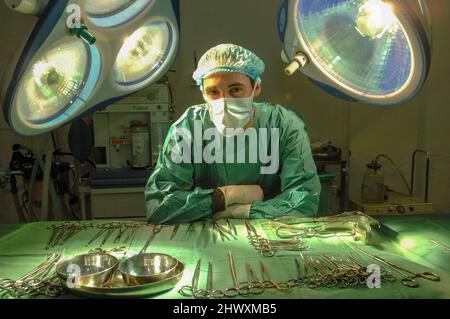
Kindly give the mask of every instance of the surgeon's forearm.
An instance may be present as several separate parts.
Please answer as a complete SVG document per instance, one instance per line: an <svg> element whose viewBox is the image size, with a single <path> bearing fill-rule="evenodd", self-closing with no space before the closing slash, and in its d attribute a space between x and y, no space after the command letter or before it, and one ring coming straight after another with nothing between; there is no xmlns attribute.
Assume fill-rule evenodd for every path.
<svg viewBox="0 0 450 319"><path fill-rule="evenodd" d="M250 210L250 219L273 219L285 216L316 216L319 202L320 192L298 191L291 191L289 192L285 192L270 200L263 202L254 203Z"/></svg>
<svg viewBox="0 0 450 319"><path fill-rule="evenodd" d="M170 224L187 223L201 219L212 217L212 201L211 194L213 190L197 188L191 192L179 191L169 194L159 191L151 191L146 194L147 212L147 216L150 223L165 223Z"/></svg>

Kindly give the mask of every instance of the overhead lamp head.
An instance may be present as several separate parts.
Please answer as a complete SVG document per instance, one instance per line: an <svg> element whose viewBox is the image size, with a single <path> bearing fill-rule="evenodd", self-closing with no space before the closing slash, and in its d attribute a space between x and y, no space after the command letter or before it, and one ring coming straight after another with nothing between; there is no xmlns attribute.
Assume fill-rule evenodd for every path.
<svg viewBox="0 0 450 319"><path fill-rule="evenodd" d="M12 72L7 72L8 76L4 105L4 113L8 123L17 134L29 136L43 134L79 118L87 114L103 108L158 81L167 73L177 54L179 38L179 18L178 1L134 0L83 1L69 0L59 0L49 2L26 44Z"/></svg>
<svg viewBox="0 0 450 319"><path fill-rule="evenodd" d="M282 42L284 59L290 63L286 72L292 75L292 71L301 67L301 72L327 92L339 97L372 105L385 106L403 103L415 96L423 85L430 67L430 36L426 31L429 26L427 8L424 0L398 1L370 0L285 0L281 3L279 15L279 31ZM302 55L308 63L297 62Z"/></svg>

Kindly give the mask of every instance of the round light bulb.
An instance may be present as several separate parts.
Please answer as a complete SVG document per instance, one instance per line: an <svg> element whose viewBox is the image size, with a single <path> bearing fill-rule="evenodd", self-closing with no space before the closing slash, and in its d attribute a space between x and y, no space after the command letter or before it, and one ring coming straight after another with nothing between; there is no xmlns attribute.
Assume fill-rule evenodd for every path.
<svg viewBox="0 0 450 319"><path fill-rule="evenodd" d="M390 5L381 0L370 0L360 7L358 15L356 21L356 28L360 34L365 37L369 37L373 39L377 38L381 38L387 31L393 32L397 31L398 25L397 20Z"/></svg>

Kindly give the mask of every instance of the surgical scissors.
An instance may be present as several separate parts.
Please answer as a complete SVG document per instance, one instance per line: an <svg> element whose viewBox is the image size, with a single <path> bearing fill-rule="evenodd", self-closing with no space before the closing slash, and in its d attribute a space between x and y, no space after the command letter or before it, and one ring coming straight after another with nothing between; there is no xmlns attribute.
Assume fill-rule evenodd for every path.
<svg viewBox="0 0 450 319"><path fill-rule="evenodd" d="M199 289L198 286L200 276L201 264L201 259L199 259L196 266L192 280L191 286L186 285L181 287L182 288L178 291L182 296L187 297L193 297L196 299L206 299L210 297L209 292L203 289Z"/></svg>
<svg viewBox="0 0 450 319"><path fill-rule="evenodd" d="M421 273L416 273L401 267L390 262L380 257L371 254L361 249L356 247L355 249L360 252L389 267L395 270L399 273L405 277L401 279L402 284L406 286L412 288L416 288L420 286L415 279L418 278L423 278L435 282L440 281L440 276L435 273L426 271Z"/></svg>

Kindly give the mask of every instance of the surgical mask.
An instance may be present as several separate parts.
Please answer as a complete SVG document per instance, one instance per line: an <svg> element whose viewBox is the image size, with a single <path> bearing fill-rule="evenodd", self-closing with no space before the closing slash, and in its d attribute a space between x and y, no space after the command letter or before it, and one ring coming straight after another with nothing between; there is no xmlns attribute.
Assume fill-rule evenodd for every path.
<svg viewBox="0 0 450 319"><path fill-rule="evenodd" d="M209 100L205 99L207 102L211 120L222 134L225 135L226 128L234 128L232 129L244 128L250 121L253 115L253 104L256 85L250 97L242 98L225 98L214 100Z"/></svg>

